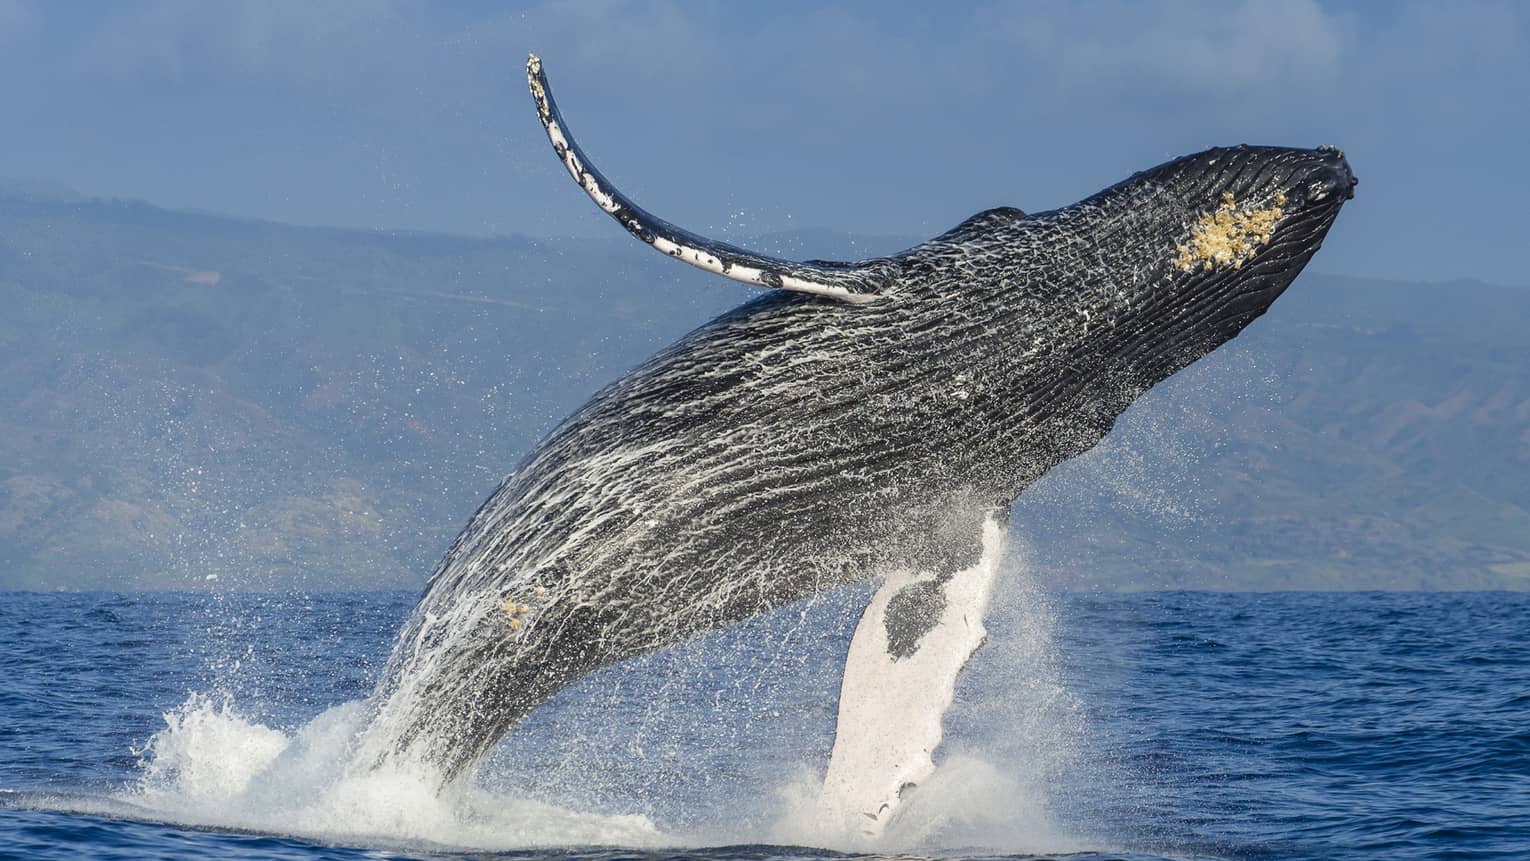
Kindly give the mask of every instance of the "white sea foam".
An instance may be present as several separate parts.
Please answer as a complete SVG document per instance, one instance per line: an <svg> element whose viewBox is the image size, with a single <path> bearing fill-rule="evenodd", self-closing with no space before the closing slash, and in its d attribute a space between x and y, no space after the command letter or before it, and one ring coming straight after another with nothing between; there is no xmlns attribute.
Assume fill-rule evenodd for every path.
<svg viewBox="0 0 1530 861"><path fill-rule="evenodd" d="M364 719L364 704L357 700L331 708L290 735L242 718L231 700L195 695L165 717L166 727L154 735L140 752L142 773L139 783L118 797L148 817L185 825L255 831L361 845L425 845L494 851L549 846L604 845L647 847L678 844L642 816L597 814L561 809L531 799L495 794L470 785L450 787L439 794L430 775L353 767L350 747Z"/></svg>
<svg viewBox="0 0 1530 861"><path fill-rule="evenodd" d="M900 853L929 853L958 848L978 848L998 854L1068 854L1098 847L1058 826L1037 787L1004 772L997 764L965 752L947 756L923 784L909 792L898 815L881 834L872 837L857 831L826 830L817 805L822 783L809 771L781 790L782 818L765 834L753 839L778 844L811 846L845 852Z"/></svg>
<svg viewBox="0 0 1530 861"><path fill-rule="evenodd" d="M731 734L704 731L707 719L737 721L741 713L708 717L718 695L657 685L613 710L620 686L597 682L563 703L560 719L520 726L506 748L518 757L491 757L481 784L458 783L439 793L433 774L375 767L356 751L369 715L360 700L332 707L297 729L275 728L248 717L232 697L196 695L164 715L164 726L139 750L140 778L98 812L204 827L274 833L363 847L435 847L487 851L570 846L675 847L767 842L854 851L915 852L975 846L999 852L1060 853L1087 848L1056 823L1055 790L1075 765L1082 727L1079 710L1056 676L1051 609L1012 548L999 575L988 622L992 637L960 677L934 770L913 791L883 834L829 833L819 814L824 769L822 741L808 741L790 715L807 694L739 683L732 695L748 704L747 720L775 721L780 730L752 731L753 746L722 750ZM759 654L737 661L738 644L721 637L688 646L697 678L765 674ZM824 622L801 609L786 612L803 618L773 647L793 656ZM833 649L820 648L812 664L833 673ZM656 662L641 677L669 679L675 668ZM680 805L654 802L665 792L689 799ZM620 741L647 728L650 745ZM782 620L750 622L775 631ZM87 813L81 799L61 805ZM699 721L690 731L670 724ZM737 792L720 780L743 781Z"/></svg>

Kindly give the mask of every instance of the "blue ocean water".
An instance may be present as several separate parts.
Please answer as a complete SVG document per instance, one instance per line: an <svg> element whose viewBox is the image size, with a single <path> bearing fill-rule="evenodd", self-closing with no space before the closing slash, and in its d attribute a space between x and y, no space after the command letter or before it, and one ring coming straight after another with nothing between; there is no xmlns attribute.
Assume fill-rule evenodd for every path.
<svg viewBox="0 0 1530 861"><path fill-rule="evenodd" d="M841 593L597 675L566 691L520 726L482 767L478 787L450 798L431 798L404 784L338 784L325 750L349 731L357 699L366 695L413 594L318 595L0 594L0 857L35 858L364 858L421 857L790 859L848 857L798 845L792 819L825 763L832 739L838 666L854 622L855 595ZM882 854L948 858L1006 857L1312 859L1530 858L1530 594L1224 594L1046 595L1020 588L993 610L989 643L964 674L933 779L917 789Z"/></svg>

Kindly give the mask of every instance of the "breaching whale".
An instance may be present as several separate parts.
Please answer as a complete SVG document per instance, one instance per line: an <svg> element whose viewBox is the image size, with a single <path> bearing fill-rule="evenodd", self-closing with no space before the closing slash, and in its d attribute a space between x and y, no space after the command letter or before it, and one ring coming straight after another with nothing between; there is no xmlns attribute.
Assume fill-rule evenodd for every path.
<svg viewBox="0 0 1530 861"><path fill-rule="evenodd" d="M535 55L527 75L539 117L563 166L594 202L637 238L669 256L770 291L708 323L603 389L536 446L475 514L440 562L402 630L371 700L372 722L358 743L365 762L430 768L444 782L462 775L521 718L564 686L603 667L847 583L897 571L912 572L880 593L866 617L889 667L913 661L941 623L954 575L973 566L1015 496L1051 468L1097 444L1135 397L1231 338L1267 309L1317 251L1356 182L1339 150L1244 146L1209 149L1144 171L1068 207L1032 214L1007 206L986 211L905 252L856 262L783 261L692 234L645 212L600 175L566 127Z"/></svg>

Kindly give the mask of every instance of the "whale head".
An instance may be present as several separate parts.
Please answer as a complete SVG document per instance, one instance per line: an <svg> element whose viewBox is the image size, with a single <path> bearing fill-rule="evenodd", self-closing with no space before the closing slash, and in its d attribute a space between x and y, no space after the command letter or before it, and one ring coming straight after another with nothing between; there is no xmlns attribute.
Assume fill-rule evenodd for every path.
<svg viewBox="0 0 1530 861"><path fill-rule="evenodd" d="M929 304L945 314L958 303L981 306L991 325L1022 347L999 358L1021 386L1034 386L1036 377L1050 374L1099 379L1099 386L1120 388L1129 399L1226 342L1269 308L1319 249L1343 204L1352 197L1356 181L1343 154L1333 147L1301 148L1243 146L1212 148L1145 170L1070 206L1031 215L1009 208L982 213L906 256L915 267L916 304ZM1104 413L1117 412L1112 397Z"/></svg>
<svg viewBox="0 0 1530 861"><path fill-rule="evenodd" d="M1114 278L1125 288L1124 299L1144 311L1171 306L1183 324L1164 319L1155 336L1201 353L1228 339L1269 308L1317 252L1344 203L1353 197L1356 180L1343 153L1333 146L1310 149L1243 145L1210 149L1144 171L1080 204L1086 208L1099 207L1106 214L1099 233L1091 237L1113 261Z"/></svg>
<svg viewBox="0 0 1530 861"><path fill-rule="evenodd" d="M977 214L950 231L887 261L893 286L871 310L902 317L898 350L931 369L945 364L968 381L968 397L955 409L976 413L960 425L980 428L987 443L979 457L995 464L995 496L1009 498L1052 466L1095 445L1138 395L1227 342L1270 307L1316 253L1356 183L1345 157L1336 149L1238 146L1211 149L1149 168L1068 207L1031 214L1005 207ZM951 408L937 405L918 420L936 427ZM1005 453L1031 452L1018 461Z"/></svg>

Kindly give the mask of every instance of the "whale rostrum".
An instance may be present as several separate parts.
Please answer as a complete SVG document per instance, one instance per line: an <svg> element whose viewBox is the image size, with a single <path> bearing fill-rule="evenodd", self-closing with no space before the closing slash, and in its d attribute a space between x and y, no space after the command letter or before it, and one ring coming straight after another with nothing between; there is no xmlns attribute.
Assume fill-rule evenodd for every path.
<svg viewBox="0 0 1530 861"><path fill-rule="evenodd" d="M890 666L912 661L948 612L945 585L984 556L985 524L1001 521L1011 500L1049 469L1095 445L1138 395L1231 338L1267 309L1315 254L1355 183L1343 155L1334 149L1238 146L1211 149L1146 170L1068 207L1030 215L1009 206L988 210L903 253L852 263L782 261L692 234L644 212L598 172L563 122L540 62L533 55L526 70L537 113L560 161L592 200L644 243L695 266L771 290L704 325L601 390L539 443L478 510L442 559L400 634L372 699L373 719L359 743L365 761L429 767L445 782L465 773L517 721L564 686L592 671L835 587L897 571L924 572L876 606Z"/></svg>

